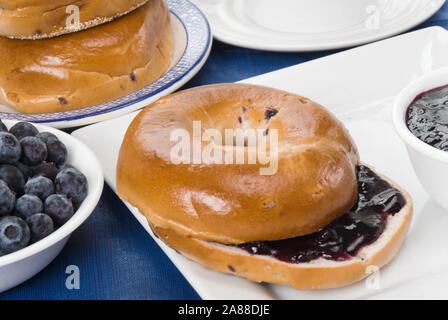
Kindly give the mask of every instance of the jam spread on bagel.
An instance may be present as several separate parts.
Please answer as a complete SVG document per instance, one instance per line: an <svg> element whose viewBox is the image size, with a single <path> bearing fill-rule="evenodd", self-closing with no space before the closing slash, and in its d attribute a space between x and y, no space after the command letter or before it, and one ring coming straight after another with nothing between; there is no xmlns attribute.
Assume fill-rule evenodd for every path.
<svg viewBox="0 0 448 320"><path fill-rule="evenodd" d="M448 85L443 87L437 88L421 94L412 102L408 109L406 117L406 122L409 129L417 138L432 146L444 151L448 151Z"/></svg>
<svg viewBox="0 0 448 320"><path fill-rule="evenodd" d="M304 263L320 258L337 261L349 260L357 254L360 249L376 241L384 231L388 217L398 212L405 206L406 202L402 194L388 183L367 167L362 165L357 167L358 175L358 201L351 210L313 234L277 241L257 241L236 245L240 248L252 254L270 256L287 263Z"/></svg>

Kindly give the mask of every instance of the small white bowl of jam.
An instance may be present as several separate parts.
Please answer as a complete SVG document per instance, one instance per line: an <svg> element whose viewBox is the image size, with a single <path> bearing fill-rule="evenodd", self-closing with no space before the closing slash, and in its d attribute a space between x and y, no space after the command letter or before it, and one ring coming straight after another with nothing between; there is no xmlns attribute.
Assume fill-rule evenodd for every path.
<svg viewBox="0 0 448 320"><path fill-rule="evenodd" d="M409 85L400 93L395 102L393 113L393 123L398 134L404 142L415 171L420 181L432 199L444 209L448 211L448 68L443 68L422 77Z"/></svg>

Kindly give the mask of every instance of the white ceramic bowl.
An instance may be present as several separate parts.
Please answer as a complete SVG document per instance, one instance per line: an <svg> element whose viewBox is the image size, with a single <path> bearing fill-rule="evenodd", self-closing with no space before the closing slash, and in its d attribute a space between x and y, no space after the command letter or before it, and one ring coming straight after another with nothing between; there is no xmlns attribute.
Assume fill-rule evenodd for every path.
<svg viewBox="0 0 448 320"><path fill-rule="evenodd" d="M443 68L422 77L405 88L396 99L393 111L393 120L395 128L398 134L404 142L415 171L420 181L432 199L444 209L448 211L448 152L443 151L432 146L420 140L408 129L405 119L407 110L409 106L419 94L448 84L448 68Z"/></svg>
<svg viewBox="0 0 448 320"><path fill-rule="evenodd" d="M53 133L67 146L68 152L68 156L67 163L73 165L87 177L88 185L88 195L74 215L70 220L54 232L45 238L25 248L10 254L0 257L0 292L2 292L16 286L32 277L48 265L60 252L69 238L72 232L78 228L89 216L97 205L103 189L103 179L102 170L96 157L90 149L83 143L68 134L53 128L35 124L35 125L40 132L45 131ZM2 120L8 128L9 128L18 121Z"/></svg>

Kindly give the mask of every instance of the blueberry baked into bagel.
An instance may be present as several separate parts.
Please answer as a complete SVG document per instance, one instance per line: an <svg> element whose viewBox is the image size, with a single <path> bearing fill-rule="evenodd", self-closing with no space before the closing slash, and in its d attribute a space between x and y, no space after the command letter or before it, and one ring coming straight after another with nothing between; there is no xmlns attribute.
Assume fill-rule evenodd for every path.
<svg viewBox="0 0 448 320"><path fill-rule="evenodd" d="M360 162L357 147L342 123L323 107L306 98L275 89L245 84L220 84L185 90L163 98L144 109L133 121L127 131L121 147L117 167L117 189L121 198L138 208L146 217L155 235L183 255L207 268L244 277L251 281L286 284L298 289L312 290L341 287L360 280L368 275L369 266L383 267L396 255L406 236L412 216L412 199L405 190L366 164ZM262 129L266 134L275 129L278 133L278 170L272 175L260 175L260 163L221 164L171 161L170 152L176 143L170 136L172 131L181 128L195 136L192 121L201 121L203 130L214 128L222 132L226 129ZM253 144L238 145L248 155ZM224 146L215 145L215 151Z"/></svg>

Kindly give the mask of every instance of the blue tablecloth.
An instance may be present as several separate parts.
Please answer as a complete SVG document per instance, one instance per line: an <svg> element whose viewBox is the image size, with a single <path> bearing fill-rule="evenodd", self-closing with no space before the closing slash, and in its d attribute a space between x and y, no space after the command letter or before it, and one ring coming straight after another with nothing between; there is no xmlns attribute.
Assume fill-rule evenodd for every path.
<svg viewBox="0 0 448 320"><path fill-rule="evenodd" d="M195 291L121 202L108 186L106 186L98 206L90 217L79 229L75 231L62 252L50 265L37 275L23 284L0 295L1 299L201 299ZM268 72L331 54L336 51L330 51L311 53L275 53L239 48L215 41L210 57L202 70L187 84L185 88L213 83L232 82ZM65 270L68 265L77 265L80 270L80 290L68 290L65 286L66 277ZM435 16L415 29L437 25L448 28L448 2Z"/></svg>

